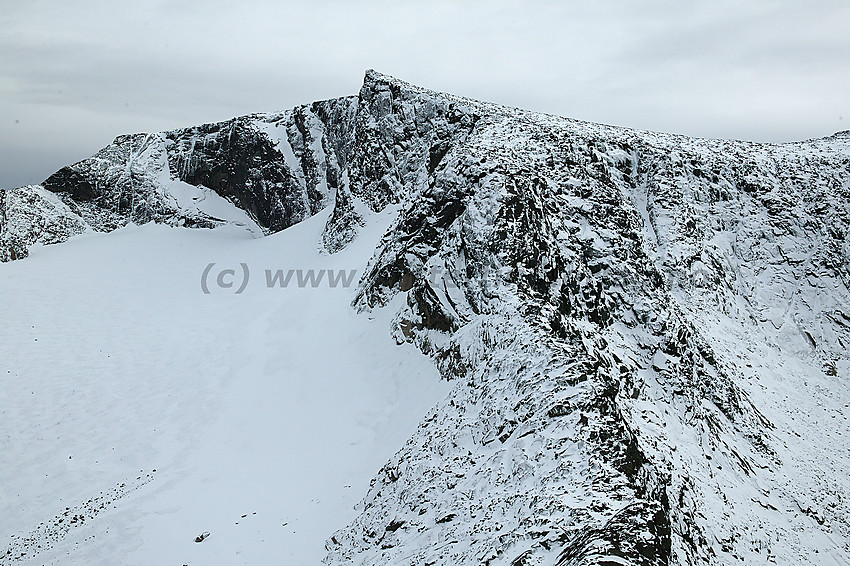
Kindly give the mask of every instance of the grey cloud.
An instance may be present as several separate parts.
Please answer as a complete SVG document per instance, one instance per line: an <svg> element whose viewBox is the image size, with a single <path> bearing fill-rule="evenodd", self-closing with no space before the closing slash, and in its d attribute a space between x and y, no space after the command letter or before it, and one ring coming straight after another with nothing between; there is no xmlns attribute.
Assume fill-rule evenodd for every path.
<svg viewBox="0 0 850 566"><path fill-rule="evenodd" d="M89 0L78 2L34 1L9 5L0 18L0 125L0 187L40 180L68 161L83 158L125 131L149 131L223 119L251 112L276 110L324 98L357 93L364 69L371 67L430 88L575 118L695 135L777 141L828 134L847 127L845 92L850 91L850 41L841 25L850 18L850 7L840 2L797 3L761 0L745 3L660 1L595 3L547 1L448 2L328 1L305 3L146 1L117 5Z"/></svg>

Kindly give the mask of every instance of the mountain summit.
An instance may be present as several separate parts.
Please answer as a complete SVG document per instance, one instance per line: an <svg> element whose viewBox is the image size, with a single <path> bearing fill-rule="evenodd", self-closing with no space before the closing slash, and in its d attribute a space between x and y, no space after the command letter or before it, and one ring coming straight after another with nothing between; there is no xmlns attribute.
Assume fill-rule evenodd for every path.
<svg viewBox="0 0 850 566"><path fill-rule="evenodd" d="M429 356L452 388L377 474L350 524L327 536L325 564L557 565L840 564L850 561L850 422L850 140L845 132L821 139L779 145L703 139L600 125L433 92L369 70L358 95L167 132L121 136L92 157L59 170L41 184L5 191L0 202L0 260L24 259L33 245L58 243L80 234L151 222L198 228L238 225L262 238L329 211L318 245L331 256L354 244L373 216L390 212L394 218L365 263L352 304L358 312L391 310L390 333L398 344L411 343Z"/></svg>

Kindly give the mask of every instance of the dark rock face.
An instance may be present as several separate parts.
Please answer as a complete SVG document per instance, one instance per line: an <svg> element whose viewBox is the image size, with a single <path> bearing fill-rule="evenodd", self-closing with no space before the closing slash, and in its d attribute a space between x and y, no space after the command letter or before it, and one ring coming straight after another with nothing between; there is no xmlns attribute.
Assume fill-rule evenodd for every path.
<svg viewBox="0 0 850 566"><path fill-rule="evenodd" d="M350 144L349 139L355 99L349 98L314 103L280 115L252 115L217 124L210 124L191 129L168 132L170 168L181 181L210 188L240 207L250 212L260 225L272 232L277 232L315 214L329 204L342 182L342 171ZM288 162L284 154L287 150L286 143L294 158Z"/></svg>
<svg viewBox="0 0 850 566"><path fill-rule="evenodd" d="M32 188L8 195L0 207L0 236L16 258L37 235L114 227L129 218L211 226L222 220L193 212L169 196L167 180L205 186L247 211L268 231L280 230L332 205L322 243L332 253L350 244L372 213L392 206L398 213L367 266L353 305L361 310L386 306L400 293L406 300L393 325L396 341L415 343L456 387L374 479L354 521L329 539L327 564L641 565L758 563L782 557L788 565L816 562L821 549L801 533L814 532L835 541L834 556L850 556L850 487L840 479L850 461L833 443L805 439L796 431L802 421L842 438L841 412L846 410L837 380L850 379L850 139L845 132L821 140L781 145L705 140L589 124L435 93L370 71L358 96L316 103L279 114L257 115L163 134L124 136L89 160L62 169L44 183L47 190ZM21 230L24 208L54 219L32 233ZM817 398L804 412L793 406Z"/></svg>
<svg viewBox="0 0 850 566"><path fill-rule="evenodd" d="M309 216L311 199L304 199L295 175L287 167L283 155L269 138L255 128L252 119L245 117L218 124L208 124L194 129L171 132L166 136L169 142L169 165L180 180L190 184L208 187L250 213L261 226L278 231ZM313 199L322 198L314 193Z"/></svg>
<svg viewBox="0 0 850 566"><path fill-rule="evenodd" d="M58 193L67 193L73 200L82 202L92 201L98 198L102 198L105 191L99 189L97 182L86 174L69 166L61 169L46 179L42 185L48 190Z"/></svg>

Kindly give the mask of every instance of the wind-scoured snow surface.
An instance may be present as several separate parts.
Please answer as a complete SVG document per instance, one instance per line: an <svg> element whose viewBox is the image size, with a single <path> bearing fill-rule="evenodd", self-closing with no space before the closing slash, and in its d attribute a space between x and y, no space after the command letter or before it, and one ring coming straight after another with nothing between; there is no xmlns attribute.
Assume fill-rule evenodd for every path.
<svg viewBox="0 0 850 566"><path fill-rule="evenodd" d="M265 371L246 385L234 377L218 411L214 402L187 402L181 416L132 420L125 427L110 414L103 420L137 444L165 423L219 422L213 435L203 425L186 427L187 443L207 460L168 456L173 443L134 449L133 481L117 478L105 512L65 530L49 552L108 552L137 562L173 545L213 549L214 530L192 521L199 517L187 498L202 466L190 463L228 460L265 470L250 488L268 494L265 513L282 513L294 491L268 454L292 456L312 471L359 457L375 477L347 499L326 495L340 509L297 547L313 549L301 556L313 564L323 556L324 564L472 565L850 564L850 135L782 145L698 139L597 125L444 95L369 71L359 95L172 133L121 138L91 159L58 172L42 185L7 191L0 207L6 260L24 257L31 246L103 230L131 221L218 228L215 231L128 227L107 236L78 236L70 245L37 248L32 258L4 265L4 443L26 446L41 434L33 423L50 422L84 437L93 414L72 392L116 382L77 352L81 343L94 352L106 343L122 354L127 365L153 364L139 340L146 330L120 317L134 307L139 326L168 314L157 327L178 354L181 377L264 363ZM50 316L98 321L98 315L62 305L76 300L55 290L71 262L90 286L99 264L72 257L75 250L102 242L124 265L110 273L146 268L145 254L129 251L135 234L148 234L157 259L194 284L203 265L217 258L187 263L193 240L235 265L239 253L257 263L282 262L293 250L306 265L322 261L363 271L357 287L333 302L314 288L278 322L287 325L289 342L258 336L265 324L245 313L195 320L186 305L212 297L186 294L174 281L145 303L131 286L115 308L114 323L122 326L100 336L56 331L49 356L19 294L49 310ZM400 355L404 363L421 364L410 343L429 356L450 389L442 398L438 378L421 366L387 399L360 392L392 422L393 436L374 440L380 463L355 450L335 460L302 415L311 411L300 404L293 417L303 427L282 440L257 423L247 393L270 387L260 396L265 403L285 409L288 347L297 344L297 356L345 361L344 351L311 330L313 310L348 322L331 324L338 339L362 324L362 345L374 358L356 359L368 368ZM69 471L46 477L17 467L33 457L3 450L4 473L27 485L7 491L4 477L3 516L27 515L9 530L16 552L66 507L88 505ZM270 523L256 528L261 541L217 537L228 552L293 547ZM242 411L252 416L241 430L261 435L262 445L238 444L240 459L217 441ZM238 499L225 478L208 490L202 520ZM202 399L217 389L153 371L161 391L190 391ZM256 318L269 321L278 292L249 295ZM71 442L51 430L38 462L70 450ZM345 396L352 383L333 373L314 393ZM174 524L213 532L203 543L186 544ZM41 404L60 396L69 417L58 418ZM221 199L216 214L193 204L200 194ZM384 411L421 390L415 410ZM149 470L156 459L172 462L171 480ZM196 563L235 563L214 551ZM215 295L215 304L241 305L235 295ZM56 378L58 367L78 367L67 382ZM41 287L26 282L27 270L40 271ZM334 487L322 474L311 477L322 490ZM111 399L120 405L134 396L115 390ZM299 452L286 446L292 438L308 444ZM80 467L87 475L98 469L86 461Z"/></svg>

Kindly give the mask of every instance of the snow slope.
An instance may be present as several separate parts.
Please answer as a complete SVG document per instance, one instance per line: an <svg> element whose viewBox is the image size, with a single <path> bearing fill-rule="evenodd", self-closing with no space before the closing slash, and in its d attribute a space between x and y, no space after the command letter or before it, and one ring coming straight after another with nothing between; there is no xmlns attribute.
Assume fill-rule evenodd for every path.
<svg viewBox="0 0 850 566"><path fill-rule="evenodd" d="M0 266L0 335L2 435L0 439L0 517L3 546L1 564L317 564L325 554L325 540L357 514L353 509L376 471L408 437L428 410L448 390L429 360L410 345L397 346L389 336L387 317L377 311L373 317L357 316L348 306L355 288L267 288L262 270L325 268L361 269L393 213L389 210L369 224L368 235L345 253L330 257L316 252L327 213L260 241L240 229L188 230L157 225L129 226L108 234L83 235L60 247L36 247L29 258ZM208 262L238 266L243 261L257 272L242 295L214 287L208 296L201 291L200 276ZM200 544L193 538L206 531L211 535Z"/></svg>

